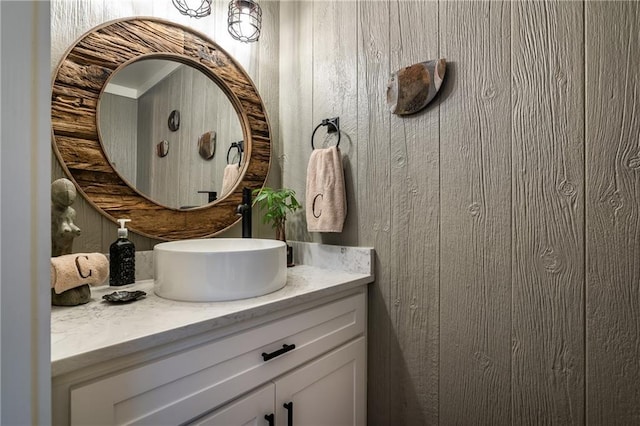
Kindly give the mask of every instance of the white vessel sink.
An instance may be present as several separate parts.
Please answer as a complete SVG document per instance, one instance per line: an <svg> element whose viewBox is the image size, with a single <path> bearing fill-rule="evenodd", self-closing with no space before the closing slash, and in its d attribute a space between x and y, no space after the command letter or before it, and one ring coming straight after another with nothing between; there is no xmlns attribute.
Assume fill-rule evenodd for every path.
<svg viewBox="0 0 640 426"><path fill-rule="evenodd" d="M263 295L278 290L286 284L286 245L283 241L263 239L218 238L175 241L157 244L153 249L154 263L154 291L158 296L172 300L198 302L235 300Z"/></svg>

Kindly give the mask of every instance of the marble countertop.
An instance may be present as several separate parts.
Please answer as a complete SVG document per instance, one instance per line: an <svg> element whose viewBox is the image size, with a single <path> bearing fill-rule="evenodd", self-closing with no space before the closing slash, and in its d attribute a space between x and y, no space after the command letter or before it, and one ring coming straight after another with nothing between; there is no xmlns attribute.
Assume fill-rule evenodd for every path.
<svg viewBox="0 0 640 426"><path fill-rule="evenodd" d="M173 301L157 297L153 291L153 280L148 279L117 288L106 286L92 288L92 301L84 305L69 307L52 307L51 326L51 347L52 373L54 377L84 367L117 357L126 355L270 313L364 285L373 281L372 249L348 248L337 249L315 244L299 243L294 249L307 259L298 258L296 262L306 261L313 264L303 264L288 269L287 284L281 290L259 297L234 301L198 303ZM145 298L125 304L114 304L102 300L102 296L117 290L141 290L147 293ZM345 262L345 254L353 260ZM333 255L337 262L329 261Z"/></svg>

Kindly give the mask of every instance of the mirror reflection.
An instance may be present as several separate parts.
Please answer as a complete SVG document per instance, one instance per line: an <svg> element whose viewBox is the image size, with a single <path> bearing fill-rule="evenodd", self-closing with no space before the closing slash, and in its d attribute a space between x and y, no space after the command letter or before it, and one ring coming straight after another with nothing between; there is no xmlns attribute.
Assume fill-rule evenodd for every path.
<svg viewBox="0 0 640 426"><path fill-rule="evenodd" d="M140 192L159 204L176 209L187 209L203 205L221 198L235 186L243 162L239 150L232 147L243 139L240 120L228 98L215 82L199 70L183 63L165 59L143 59L130 64L115 73L100 98L98 108L98 124L104 149L109 159L118 173ZM205 148L208 155L201 155Z"/></svg>

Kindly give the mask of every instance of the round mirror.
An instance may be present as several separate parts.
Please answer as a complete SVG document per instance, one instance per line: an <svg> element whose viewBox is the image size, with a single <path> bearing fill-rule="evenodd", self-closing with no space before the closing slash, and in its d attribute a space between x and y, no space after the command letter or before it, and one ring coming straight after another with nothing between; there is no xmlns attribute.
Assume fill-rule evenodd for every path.
<svg viewBox="0 0 640 426"><path fill-rule="evenodd" d="M178 209L194 208L224 197L223 188L234 188L239 173L224 173L227 163L226 153L231 149L230 158L233 168L241 169L239 152L231 145L243 140L241 123L231 102L217 84L200 70L187 64L168 59L143 59L131 63L115 72L104 89L98 104L98 125L104 150L110 162L121 177L143 194L160 205Z"/></svg>
<svg viewBox="0 0 640 426"><path fill-rule="evenodd" d="M270 129L264 105L252 81L240 65L213 41L187 27L154 18L129 18L106 23L88 32L73 44L59 63L53 82L51 112L53 150L68 177L73 181L81 194L99 211L114 222L121 218L131 219L129 228L144 236L166 240L207 237L215 235L238 221L237 208L242 202L243 188L258 189L264 185L270 165ZM228 121L205 121L207 115L210 120L214 113L196 107L194 99L184 96L184 87L175 90L167 99L184 98L180 106L168 105L157 119L167 136L152 136L152 147L145 146L145 155L160 163L186 150L193 161L171 173L159 170L146 170L149 182L144 183L137 169L151 169L151 163L140 165L139 138L136 132L135 173L126 167L134 168L132 158L119 157L120 139L129 139L128 150L133 146L133 129L127 137L119 134L123 127L110 127L106 122L116 120L109 112L107 86L123 69L151 60L164 59L166 65L178 66L174 72L186 65L183 72L202 73L202 85L214 83L225 96L216 96L232 107L224 113ZM223 190L224 179L217 173L205 178L202 168L211 167L212 161L232 163L241 150L243 163L236 169L237 179ZM166 187L170 179L177 193L191 193L195 198L169 200L155 194L153 187ZM193 132L185 146L178 141L179 132ZM195 129L188 123L195 117L200 117L202 127ZM209 192L218 192L216 201L208 203ZM149 110L138 108L138 122ZM197 183L186 184L185 176ZM241 132L232 129L237 123Z"/></svg>

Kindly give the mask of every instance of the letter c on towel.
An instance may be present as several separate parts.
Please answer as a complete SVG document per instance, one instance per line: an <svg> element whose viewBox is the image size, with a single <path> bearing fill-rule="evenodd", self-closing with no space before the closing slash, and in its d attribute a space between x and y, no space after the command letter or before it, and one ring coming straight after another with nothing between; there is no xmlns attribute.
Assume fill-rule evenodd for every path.
<svg viewBox="0 0 640 426"><path fill-rule="evenodd" d="M83 274L79 259L82 257L86 259L87 260L89 260L89 257L85 255L86 256L78 256L75 258L75 262L77 270L81 278L87 278L91 276L92 276L92 271L90 268L88 275L85 275Z"/></svg>
<svg viewBox="0 0 640 426"><path fill-rule="evenodd" d="M318 199L318 197L320 197L322 202L323 196L323 194L319 193L321 194L318 194L314 197L312 205L312 211L313 215L315 218L319 218L320 217L322 213L322 209L320 207L320 210L318 214L316 214L316 203Z"/></svg>

